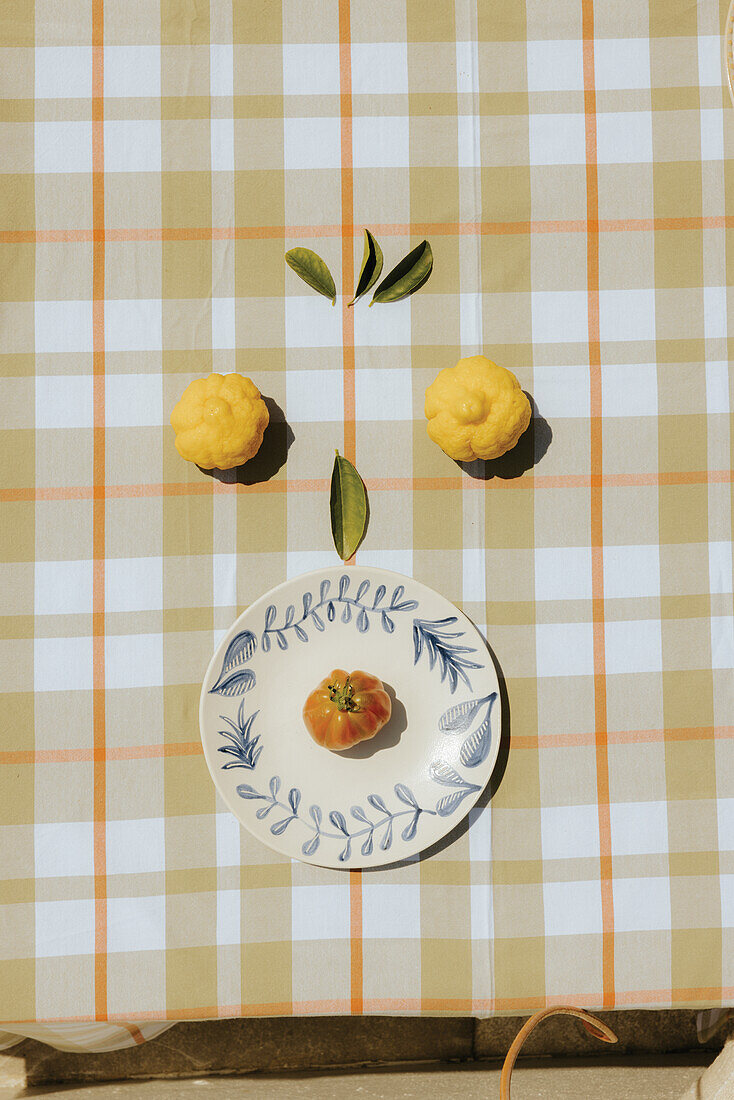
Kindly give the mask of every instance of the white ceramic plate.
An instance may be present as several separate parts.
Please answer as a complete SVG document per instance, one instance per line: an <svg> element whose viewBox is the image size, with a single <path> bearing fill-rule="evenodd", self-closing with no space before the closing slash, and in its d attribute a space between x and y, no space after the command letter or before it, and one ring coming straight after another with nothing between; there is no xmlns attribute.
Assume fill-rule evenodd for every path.
<svg viewBox="0 0 734 1100"><path fill-rule="evenodd" d="M352 868L385 865L417 854L440 839L460 821L476 801L490 776L500 747L501 705L496 671L487 646L475 626L441 595L412 579L380 569L342 566L300 576L268 592L241 615L215 652L204 679L200 705L200 727L205 756L216 788L242 825L265 844L288 856L327 867ZM390 723L373 739L342 753L333 753L315 744L303 723L302 709L308 693L335 668L368 670L382 680L394 700Z"/></svg>

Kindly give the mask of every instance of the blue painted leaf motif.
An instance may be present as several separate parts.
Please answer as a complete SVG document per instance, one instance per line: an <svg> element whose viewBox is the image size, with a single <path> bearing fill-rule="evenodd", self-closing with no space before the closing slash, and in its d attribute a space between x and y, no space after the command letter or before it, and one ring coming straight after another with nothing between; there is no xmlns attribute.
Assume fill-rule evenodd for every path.
<svg viewBox="0 0 734 1100"><path fill-rule="evenodd" d="M402 831L402 838L405 842L412 840L415 836L420 816L420 810L417 808L408 824Z"/></svg>
<svg viewBox="0 0 734 1100"><path fill-rule="evenodd" d="M390 609L394 610L399 603L404 593L404 587L401 583L401 585L396 586L393 592L390 603Z"/></svg>
<svg viewBox="0 0 734 1100"><path fill-rule="evenodd" d="M335 618L335 607L333 601L329 601L327 605L327 618L329 622L333 622Z"/></svg>
<svg viewBox="0 0 734 1100"><path fill-rule="evenodd" d="M239 796L245 799L262 799L268 797L258 793L250 784L239 784L236 789Z"/></svg>
<svg viewBox="0 0 734 1100"><path fill-rule="evenodd" d="M210 689L210 693L215 693L227 697L242 695L255 687L256 679L255 673L249 668L238 667L228 672L222 672L214 686Z"/></svg>
<svg viewBox="0 0 734 1100"><path fill-rule="evenodd" d="M263 652L269 652L271 647L270 637L267 633L263 633L261 641L262 648Z"/></svg>
<svg viewBox="0 0 734 1100"><path fill-rule="evenodd" d="M410 599L397 604L391 610L400 611L408 611L415 610L418 606L418 601Z"/></svg>
<svg viewBox="0 0 734 1100"><path fill-rule="evenodd" d="M417 808L418 804L414 796L408 787L401 783L395 785L394 789L396 797L402 802L407 805Z"/></svg>
<svg viewBox="0 0 734 1100"><path fill-rule="evenodd" d="M351 604L345 602L344 607L342 614L342 623L350 623L352 616L352 611Z"/></svg>
<svg viewBox="0 0 734 1100"><path fill-rule="evenodd" d="M445 817L450 815L460 804L467 795L471 793L471 788L463 788L465 789L455 791L445 796L438 801L436 805L436 813L440 816ZM475 786L474 790L478 789Z"/></svg>
<svg viewBox="0 0 734 1100"><path fill-rule="evenodd" d="M293 623L295 616L295 608L292 604L287 607L285 616L284 627L287 628Z"/></svg>
<svg viewBox="0 0 734 1100"><path fill-rule="evenodd" d="M348 830L346 820L343 814L339 811L334 810L329 813L329 819L333 826L346 835L348 835Z"/></svg>
<svg viewBox="0 0 734 1100"><path fill-rule="evenodd" d="M370 830L366 839L362 845L361 849L361 853L364 857L371 855L373 848L373 836L374 830Z"/></svg>
<svg viewBox="0 0 734 1100"><path fill-rule="evenodd" d="M340 601L344 599L349 588L350 582L349 575L345 574L340 577L339 583L338 598Z"/></svg>
<svg viewBox="0 0 734 1100"><path fill-rule="evenodd" d="M299 625L295 623L294 630L296 635L301 642L308 642L308 636L303 628Z"/></svg>
<svg viewBox="0 0 734 1100"><path fill-rule="evenodd" d="M355 599L359 603L361 602L369 589L370 585L370 580L363 580L359 585Z"/></svg>
<svg viewBox="0 0 734 1100"><path fill-rule="evenodd" d="M295 818L290 816L272 824L270 830L271 834L275 836L279 836L283 834L288 826Z"/></svg>
<svg viewBox="0 0 734 1100"><path fill-rule="evenodd" d="M244 630L236 635L232 640L226 650L222 666L222 672L228 671L236 666L244 663L250 659L257 647L257 639L251 630Z"/></svg>
<svg viewBox="0 0 734 1100"><path fill-rule="evenodd" d="M466 670L482 667L469 659L464 654L476 652L474 648L457 644L454 640L463 637L464 631L452 631L445 629L458 621L456 615L439 620L413 619L414 663L416 666L424 648L429 656L429 670L438 665L442 683L447 677L451 693L455 691L460 678L471 691L471 685Z"/></svg>
<svg viewBox="0 0 734 1100"><path fill-rule="evenodd" d="M381 615L381 622L383 630L388 633L393 633L395 628L394 621L388 616L387 612L383 611Z"/></svg>
<svg viewBox="0 0 734 1100"><path fill-rule="evenodd" d="M277 614L276 609L274 605L269 605L266 610L265 615L265 625L264 629L267 630L271 627L275 619Z"/></svg>
<svg viewBox="0 0 734 1100"><path fill-rule="evenodd" d="M273 799L276 799L280 788L280 777L276 775L271 778L270 783L270 791Z"/></svg>
<svg viewBox="0 0 734 1100"><path fill-rule="evenodd" d="M366 816L364 810L359 806L352 806L350 811L353 817L359 821L369 825L372 824Z"/></svg>
<svg viewBox="0 0 734 1100"><path fill-rule="evenodd" d="M489 704L486 717L482 724L465 739L460 750L460 760L465 767L471 768L476 767L485 761L489 753L492 741L491 730L491 713L493 704L497 694L493 692L489 699Z"/></svg>
<svg viewBox="0 0 734 1100"><path fill-rule="evenodd" d="M422 653L423 647L423 634L419 630L414 620L413 631L414 653L414 665L417 665L419 659Z"/></svg>
<svg viewBox="0 0 734 1100"><path fill-rule="evenodd" d="M299 806L301 799L301 795L300 790L294 787L290 789L288 799L293 815L297 815Z"/></svg>
<svg viewBox="0 0 734 1100"><path fill-rule="evenodd" d="M486 696L475 700L467 700L448 709L439 720L439 729L445 733L463 733L470 727L479 709L493 697Z"/></svg>
<svg viewBox="0 0 734 1100"><path fill-rule="evenodd" d="M345 862L350 858L351 854L351 838L348 836L345 847L338 857L341 862Z"/></svg>
<svg viewBox="0 0 734 1100"><path fill-rule="evenodd" d="M393 817L388 817L385 832L380 843L380 848L384 851L389 849L391 845L393 836Z"/></svg>
<svg viewBox="0 0 734 1100"><path fill-rule="evenodd" d="M444 761L433 761L430 766L429 773L434 780L442 785L461 788L470 788L474 785L469 784L456 770Z"/></svg>
<svg viewBox="0 0 734 1100"><path fill-rule="evenodd" d="M276 804L275 802L269 802L264 806L259 808L256 812L256 817L261 820L265 818L272 810Z"/></svg>
<svg viewBox="0 0 734 1100"><path fill-rule="evenodd" d="M288 644L286 638L284 634L281 630L276 630L276 637L279 648L284 651L288 649Z"/></svg>
<svg viewBox="0 0 734 1100"><path fill-rule="evenodd" d="M309 813L317 828L319 830L321 825L322 819L322 813L321 808L317 805L312 805L310 808Z"/></svg>
<svg viewBox="0 0 734 1100"><path fill-rule="evenodd" d="M369 629L369 618L365 610L361 609L357 617L357 628L360 633L366 633Z"/></svg>
<svg viewBox="0 0 734 1100"><path fill-rule="evenodd" d="M301 850L303 855L308 856L313 855L319 846L320 838L318 831L314 836L306 841L303 845Z"/></svg>
<svg viewBox="0 0 734 1100"><path fill-rule="evenodd" d="M382 584L380 584L377 589L374 598L373 603L373 607L376 609L384 597L386 593L386 587Z"/></svg>
<svg viewBox="0 0 734 1100"><path fill-rule="evenodd" d="M303 614L304 618L308 615L312 602L312 594L309 592L305 592L303 595Z"/></svg>
<svg viewBox="0 0 734 1100"><path fill-rule="evenodd" d="M323 579L320 585L320 603L324 603L329 592L330 588L330 581L327 579Z"/></svg>
<svg viewBox="0 0 734 1100"><path fill-rule="evenodd" d="M311 613L311 617L314 624L319 631L323 632L325 628L323 621L315 609Z"/></svg>
<svg viewBox="0 0 734 1100"><path fill-rule="evenodd" d="M388 813L387 807L382 798L376 794L371 794L367 796L367 800L372 807L382 813L387 815Z"/></svg>

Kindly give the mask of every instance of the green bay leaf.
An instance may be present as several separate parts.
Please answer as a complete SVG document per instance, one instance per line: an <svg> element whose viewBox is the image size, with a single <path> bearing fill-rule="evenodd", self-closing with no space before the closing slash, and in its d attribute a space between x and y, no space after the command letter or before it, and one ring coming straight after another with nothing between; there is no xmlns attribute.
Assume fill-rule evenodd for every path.
<svg viewBox="0 0 734 1100"><path fill-rule="evenodd" d="M357 300L371 288L380 276L383 266L383 254L379 245L369 230L364 228L364 245L363 258L356 289L352 300L348 303L348 307L354 305Z"/></svg>
<svg viewBox="0 0 734 1100"><path fill-rule="evenodd" d="M315 290L330 299L334 306L336 301L336 287L330 271L324 260L316 253L310 249L302 247L296 247L285 253L285 261L299 277Z"/></svg>
<svg viewBox="0 0 734 1100"><path fill-rule="evenodd" d="M332 533L336 550L342 560L347 561L356 551L365 533L368 514L367 496L364 484L354 465L337 451L331 480L330 504Z"/></svg>
<svg viewBox="0 0 734 1100"><path fill-rule="evenodd" d="M427 281L433 267L433 257L431 247L428 241L424 240L401 260L388 274L378 287L373 296L370 305L397 301L415 292Z"/></svg>

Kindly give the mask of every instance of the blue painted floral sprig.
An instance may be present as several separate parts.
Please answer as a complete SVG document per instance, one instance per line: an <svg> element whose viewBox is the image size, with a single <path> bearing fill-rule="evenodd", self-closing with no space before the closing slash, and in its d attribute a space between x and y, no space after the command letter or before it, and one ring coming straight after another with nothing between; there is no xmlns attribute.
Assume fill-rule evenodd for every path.
<svg viewBox="0 0 734 1100"><path fill-rule="evenodd" d="M477 652L474 647L457 644L455 640L464 637L464 631L451 631L446 629L459 621L456 615L439 620L413 619L414 665L418 663L424 648L428 656L430 670L437 664L439 668L442 682L448 677L450 691L454 694L460 678L471 690L471 684L466 669L479 669L481 665L466 658L464 654Z"/></svg>
<svg viewBox="0 0 734 1100"><path fill-rule="evenodd" d="M414 610L418 605L417 601L410 599L404 600L404 585L396 585L389 602L385 602L387 591L385 585L381 584L377 587L372 598L367 598L372 583L366 579L362 580L354 595L349 595L351 577L344 573L339 579L337 592L332 592L330 579L321 580L317 603L311 592L304 592L302 599L302 612L297 616L295 604L289 604L280 625L276 625L277 609L272 603L266 610L264 628L261 640L262 651L270 651L273 637L281 650L288 649L288 635L291 631L300 642L307 643L309 639L307 627L312 626L319 631L325 631L326 622L334 622L339 607L342 623L348 623L354 619L358 632L365 633L370 629L371 616L378 619L385 633L392 633L395 628L393 616L398 613Z"/></svg>

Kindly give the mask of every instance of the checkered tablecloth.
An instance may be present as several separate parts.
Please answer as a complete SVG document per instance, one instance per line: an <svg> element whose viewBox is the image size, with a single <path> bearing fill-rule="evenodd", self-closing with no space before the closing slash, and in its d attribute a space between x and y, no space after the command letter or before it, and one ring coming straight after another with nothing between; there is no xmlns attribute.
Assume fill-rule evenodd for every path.
<svg viewBox="0 0 734 1100"><path fill-rule="evenodd" d="M728 359L734 133L721 62L725 0L234 0L8 0L0 6L0 207L2 690L0 764L0 1020L33 1023L333 1013L521 1013L561 1001L595 1008L734 1005L734 772L730 397ZM395 869L347 874L287 861L252 839L218 801L200 750L196 703L212 647L247 604L288 576L333 563L327 489L335 446L355 460L370 492L371 523L357 562L399 570L441 590L485 631L506 677L512 738L502 781L437 853ZM534 426L514 454L487 469L461 469L426 438L422 394L439 369L480 350L515 372L536 403ZM178 458L167 416L188 381L212 370L247 373L270 400L274 423L252 477L218 481ZM350 297L361 255L361 226L376 233L389 267L425 236L433 245L435 272L421 292L397 305L333 309L286 268L283 251L298 244L317 249Z"/></svg>

